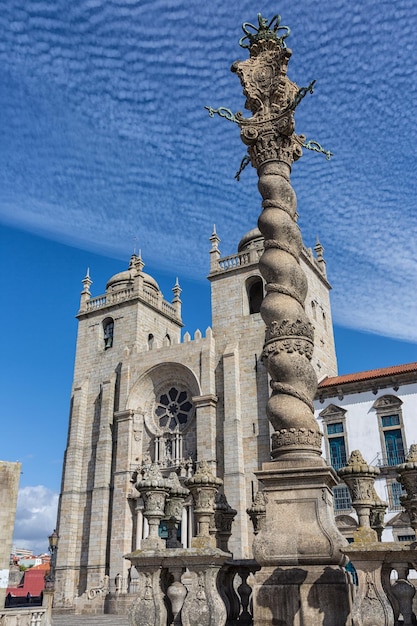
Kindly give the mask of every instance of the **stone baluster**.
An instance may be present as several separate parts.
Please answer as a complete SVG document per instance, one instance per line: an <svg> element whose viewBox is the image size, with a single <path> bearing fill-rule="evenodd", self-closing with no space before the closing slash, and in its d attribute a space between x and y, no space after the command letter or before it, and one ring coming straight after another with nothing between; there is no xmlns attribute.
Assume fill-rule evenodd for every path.
<svg viewBox="0 0 417 626"><path fill-rule="evenodd" d="M210 533L210 529L214 524L214 507L215 497L218 490L223 484L222 480L214 476L207 461L199 461L197 465L196 473L185 481L185 485L191 493L194 501L194 512L197 528L197 535L192 539L191 546L195 548L210 547L215 548L215 539Z"/></svg>
<svg viewBox="0 0 417 626"><path fill-rule="evenodd" d="M168 569L174 578L167 590L167 595L170 601L173 617L172 626L182 626L181 611L187 592L185 585L181 581L181 577L184 569L181 565L176 567L173 565Z"/></svg>
<svg viewBox="0 0 417 626"><path fill-rule="evenodd" d="M212 555L210 564L208 561L204 563L204 558L199 558L200 563L188 562L189 576L187 582L182 578L188 592L185 598L181 612L182 622L182 626L223 626L226 622L227 615L225 605L217 589L217 577L221 567L221 563L216 563L216 559Z"/></svg>
<svg viewBox="0 0 417 626"><path fill-rule="evenodd" d="M347 465L339 470L338 474L342 480L346 483L350 493L353 507L358 515L359 523L359 527L354 534L354 542L367 542L371 543L378 540L378 534L370 527L370 513L375 504L375 495L374 482L376 477L380 472L379 468L367 464L359 450L355 450L351 454Z"/></svg>
<svg viewBox="0 0 417 626"><path fill-rule="evenodd" d="M390 565L398 572L398 578L391 584L391 592L395 599L398 606L398 613L403 615L403 626L412 626L416 623L413 620L413 615L412 605L416 590L413 584L408 581L409 565L403 562L394 562Z"/></svg>
<svg viewBox="0 0 417 626"><path fill-rule="evenodd" d="M159 467L156 463L152 463L145 471L142 479L138 481L135 485L141 496L144 503L143 516L147 521L149 525L149 534L141 543L141 548L144 550L148 549L152 550L165 548L165 543L159 536L159 526L160 522L164 517L165 502L169 492L170 486L168 482L162 475Z"/></svg>

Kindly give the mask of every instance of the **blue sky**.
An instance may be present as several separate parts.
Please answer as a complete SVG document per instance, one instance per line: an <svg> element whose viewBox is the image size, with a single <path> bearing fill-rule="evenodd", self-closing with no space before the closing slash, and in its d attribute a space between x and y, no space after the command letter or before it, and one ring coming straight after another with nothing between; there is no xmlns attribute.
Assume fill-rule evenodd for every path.
<svg viewBox="0 0 417 626"><path fill-rule="evenodd" d="M4 287L2 358L3 437L0 442L0 458L24 463L15 540L38 546L53 528L66 433L81 280L90 266L94 296L103 292L107 278L126 266L136 239L150 273L154 274L168 300L177 274L181 284L186 331L209 326L208 240L215 222L223 255L233 253L242 234L254 226L261 207L255 172L247 167L238 183L233 178L245 153L236 124L207 116L204 105L242 110L244 102L238 78L229 71L233 61L248 54L238 46L243 21L256 22L257 11L271 18L278 10L292 32L287 42L293 52L288 75L302 87L317 79L315 94L306 96L296 111L296 130L335 153L331 161L309 151L294 165L292 180L298 199L299 221L306 246L314 246L317 234L324 246L330 280L340 373L417 360L415 251L416 231L416 137L417 48L415 41L417 6L410 0L391 2L333 0L271 3L241 0L236 8L217 0L205 4L194 0L72 0L29 0L18 3L0 2L0 104L2 112L0 154L1 273Z"/></svg>

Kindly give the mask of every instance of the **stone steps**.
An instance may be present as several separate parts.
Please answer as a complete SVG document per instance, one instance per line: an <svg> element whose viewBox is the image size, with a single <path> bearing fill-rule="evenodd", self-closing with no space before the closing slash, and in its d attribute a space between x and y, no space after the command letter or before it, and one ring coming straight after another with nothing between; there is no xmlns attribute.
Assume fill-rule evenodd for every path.
<svg viewBox="0 0 417 626"><path fill-rule="evenodd" d="M52 626L128 626L128 620L127 616L113 615L83 615L53 614L52 621Z"/></svg>

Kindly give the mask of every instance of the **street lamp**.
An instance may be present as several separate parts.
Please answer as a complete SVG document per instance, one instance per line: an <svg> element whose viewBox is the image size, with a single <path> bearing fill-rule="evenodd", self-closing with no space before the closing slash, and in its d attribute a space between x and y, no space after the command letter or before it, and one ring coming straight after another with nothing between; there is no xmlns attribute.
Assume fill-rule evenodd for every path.
<svg viewBox="0 0 417 626"><path fill-rule="evenodd" d="M52 591L54 590L55 578L56 554L58 547L58 541L59 537L55 529L52 534L48 536L49 545L48 549L51 556L50 559L50 569L49 573L45 578L45 588Z"/></svg>

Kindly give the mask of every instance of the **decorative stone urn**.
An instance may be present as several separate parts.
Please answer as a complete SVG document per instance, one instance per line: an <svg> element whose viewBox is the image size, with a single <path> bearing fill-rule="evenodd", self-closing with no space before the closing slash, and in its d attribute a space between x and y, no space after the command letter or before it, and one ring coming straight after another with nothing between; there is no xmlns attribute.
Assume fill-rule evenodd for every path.
<svg viewBox="0 0 417 626"><path fill-rule="evenodd" d="M375 495L374 482L376 477L381 472L378 468L367 464L359 450L354 450L350 456L347 466L341 468L338 472L339 477L345 482L349 490L351 496L352 504L359 518L359 528L354 534L354 541L359 542L370 543L378 541L378 534L370 527L370 513L372 508L375 504Z"/></svg>
<svg viewBox="0 0 417 626"><path fill-rule="evenodd" d="M158 531L160 522L165 516L165 502L170 490L170 483L162 475L159 466L153 463L146 469L142 478L135 485L141 496L144 502L143 516L147 519L149 526L149 536L142 541L141 545L143 550L161 549L165 548L165 541L159 537Z"/></svg>
<svg viewBox="0 0 417 626"><path fill-rule="evenodd" d="M398 465L397 469L399 476L399 481L403 486L406 491L407 495L401 496L400 500L410 519L410 524L417 535L417 444L410 445L410 448L405 463Z"/></svg>
<svg viewBox="0 0 417 626"><path fill-rule="evenodd" d="M209 547L216 548L215 538L210 533L210 527L214 527L214 517L215 497L219 489L224 484L222 480L214 476L210 469L208 462L203 460L198 462L196 472L193 476L185 481L185 485L190 491L192 495L194 503L194 514L197 526L197 535L192 540L192 548L198 548Z"/></svg>
<svg viewBox="0 0 417 626"><path fill-rule="evenodd" d="M166 543L166 548L181 548L183 547L181 543L177 538L177 534L178 526L182 519L182 515L183 503L189 494L189 490L182 486L176 472L171 472L167 480L167 484L169 485L169 495L166 502L165 509L165 514L164 518L166 521L168 532L168 537Z"/></svg>

